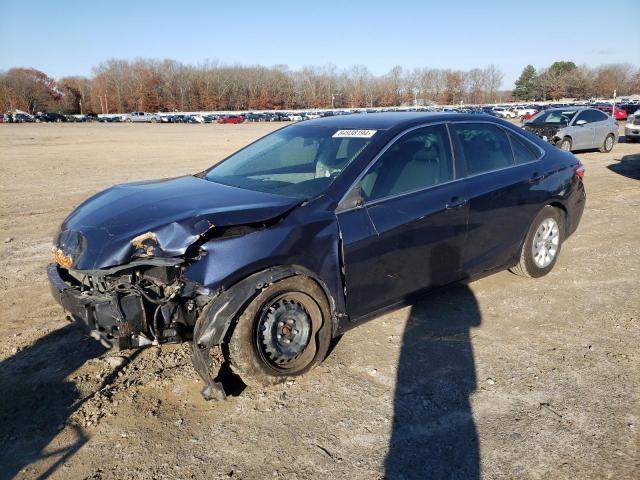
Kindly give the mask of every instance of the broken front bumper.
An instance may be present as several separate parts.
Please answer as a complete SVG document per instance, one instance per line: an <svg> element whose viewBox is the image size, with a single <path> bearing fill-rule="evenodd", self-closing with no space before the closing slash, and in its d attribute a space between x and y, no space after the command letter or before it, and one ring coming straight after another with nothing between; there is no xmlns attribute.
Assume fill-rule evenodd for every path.
<svg viewBox="0 0 640 480"><path fill-rule="evenodd" d="M139 331L145 331L146 319L142 298L135 294L113 295L84 291L73 283L64 270L55 264L50 264L47 271L51 291L54 298L73 319L81 323L89 329L97 332L103 340L112 346L122 349L138 347L150 343L146 337L140 335Z"/></svg>

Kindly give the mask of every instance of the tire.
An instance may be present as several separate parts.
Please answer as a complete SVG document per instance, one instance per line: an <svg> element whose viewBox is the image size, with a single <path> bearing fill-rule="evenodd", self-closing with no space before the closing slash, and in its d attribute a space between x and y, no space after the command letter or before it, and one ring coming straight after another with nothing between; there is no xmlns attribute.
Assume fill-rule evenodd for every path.
<svg viewBox="0 0 640 480"><path fill-rule="evenodd" d="M518 264L509 270L513 273L525 277L538 278L548 274L553 268L559 255L564 237L564 214L559 209L546 205L537 215L531 225L522 246ZM546 246L538 247L543 240ZM540 253L535 256L535 252Z"/></svg>
<svg viewBox="0 0 640 480"><path fill-rule="evenodd" d="M321 362L326 357L332 336L332 325L329 304L323 291L317 283L307 277L297 276L284 279L270 285L253 298L241 314L225 352L231 368L244 382L247 386L265 386L281 383L292 377L302 375ZM288 334L292 340L277 339ZM298 353L287 352L288 348Z"/></svg>
<svg viewBox="0 0 640 480"><path fill-rule="evenodd" d="M610 134L605 138L605 139L602 145L599 150L602 153L607 153L611 152L615 144L615 139L614 135Z"/></svg>
<svg viewBox="0 0 640 480"><path fill-rule="evenodd" d="M570 137L565 137L560 141L559 141L557 145L561 150L570 151L571 151L572 147L572 141Z"/></svg>

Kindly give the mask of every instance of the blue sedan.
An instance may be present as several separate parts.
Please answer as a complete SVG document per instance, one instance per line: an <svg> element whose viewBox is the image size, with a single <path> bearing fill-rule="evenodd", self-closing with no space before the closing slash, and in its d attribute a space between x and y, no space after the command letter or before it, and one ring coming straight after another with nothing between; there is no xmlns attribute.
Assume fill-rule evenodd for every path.
<svg viewBox="0 0 640 480"><path fill-rule="evenodd" d="M507 122L488 116L442 113L381 113L374 115L335 116L306 121L277 130L197 175L114 186L85 201L67 217L55 239L54 261L47 269L53 295L71 316L99 333L106 342L127 348L193 339L194 364L205 384L206 398L224 398L225 392L211 371L209 350L220 343L232 369L248 385L269 385L306 372L326 357L332 339L368 319L408 303L436 287L506 269L523 276L540 277L550 272L557 260L563 241L577 229L585 204L584 169L576 157Z"/></svg>

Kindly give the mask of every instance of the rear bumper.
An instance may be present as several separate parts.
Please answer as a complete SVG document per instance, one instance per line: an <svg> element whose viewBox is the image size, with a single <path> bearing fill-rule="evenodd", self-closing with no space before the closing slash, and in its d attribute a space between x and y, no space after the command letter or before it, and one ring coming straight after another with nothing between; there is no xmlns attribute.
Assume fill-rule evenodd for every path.
<svg viewBox="0 0 640 480"><path fill-rule="evenodd" d="M148 343L146 337L138 335L142 331L146 331L146 319L144 307L141 297L133 294L119 295L109 295L83 290L79 286L75 286L64 278L66 273L55 264L49 264L47 271L52 296L74 320L82 324L88 329L97 332L101 338L111 345L121 349L137 347Z"/></svg>

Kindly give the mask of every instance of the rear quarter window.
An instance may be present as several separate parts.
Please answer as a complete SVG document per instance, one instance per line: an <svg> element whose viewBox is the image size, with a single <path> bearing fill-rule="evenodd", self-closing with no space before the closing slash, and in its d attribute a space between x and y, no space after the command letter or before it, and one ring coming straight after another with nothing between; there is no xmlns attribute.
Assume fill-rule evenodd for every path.
<svg viewBox="0 0 640 480"><path fill-rule="evenodd" d="M531 145L526 141L517 137L517 136L512 134L508 134L511 144L513 151L513 155L515 164L522 164L531 162L537 160L540 156L540 152L536 151L535 147Z"/></svg>

